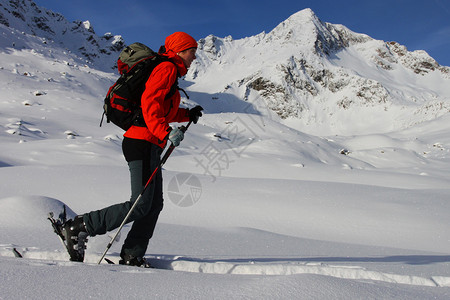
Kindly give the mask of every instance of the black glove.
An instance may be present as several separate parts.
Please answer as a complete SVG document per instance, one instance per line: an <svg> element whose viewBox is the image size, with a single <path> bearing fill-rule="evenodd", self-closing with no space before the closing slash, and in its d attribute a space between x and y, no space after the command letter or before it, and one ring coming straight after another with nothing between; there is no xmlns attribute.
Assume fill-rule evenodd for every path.
<svg viewBox="0 0 450 300"><path fill-rule="evenodd" d="M204 109L200 106L198 105L191 109L190 108L188 113L190 121L194 123L194 124L198 124L197 123L199 119L202 115L202 112L200 112Z"/></svg>

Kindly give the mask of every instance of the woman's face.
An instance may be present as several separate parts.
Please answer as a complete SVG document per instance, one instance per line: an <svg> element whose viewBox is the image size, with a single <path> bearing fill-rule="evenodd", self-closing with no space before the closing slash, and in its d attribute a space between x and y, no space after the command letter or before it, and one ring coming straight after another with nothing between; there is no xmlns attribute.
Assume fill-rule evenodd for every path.
<svg viewBox="0 0 450 300"><path fill-rule="evenodd" d="M183 61L187 69L188 68L189 68L191 64L196 58L195 54L197 49L195 48L190 48L181 52L177 53L178 55Z"/></svg>

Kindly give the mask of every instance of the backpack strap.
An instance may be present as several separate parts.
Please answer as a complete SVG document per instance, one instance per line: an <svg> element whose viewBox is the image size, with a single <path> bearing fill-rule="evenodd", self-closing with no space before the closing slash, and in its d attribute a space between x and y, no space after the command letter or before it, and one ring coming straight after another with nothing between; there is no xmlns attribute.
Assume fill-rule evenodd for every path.
<svg viewBox="0 0 450 300"><path fill-rule="evenodd" d="M170 99L176 92L177 90L183 92L187 99L189 99L189 97L185 90L179 87L178 82L178 76L174 83L171 87L168 94L165 96L164 100ZM134 118L134 122L133 125L141 127L146 127L146 125L142 112L142 108L139 108ZM164 117L168 116L173 107L173 103L171 101L169 110L167 113ZM169 61L171 60L166 60Z"/></svg>
<svg viewBox="0 0 450 300"><path fill-rule="evenodd" d="M187 99L190 99L188 95L184 89L178 87L177 86L178 90L182 91L185 95Z"/></svg>

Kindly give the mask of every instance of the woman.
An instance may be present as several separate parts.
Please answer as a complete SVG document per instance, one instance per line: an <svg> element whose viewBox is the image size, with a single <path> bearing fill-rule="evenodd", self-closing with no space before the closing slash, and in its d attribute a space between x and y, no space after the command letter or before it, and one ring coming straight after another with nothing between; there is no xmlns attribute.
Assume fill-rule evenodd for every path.
<svg viewBox="0 0 450 300"><path fill-rule="evenodd" d="M197 42L189 35L183 32L176 32L166 38L165 44L160 50L160 55L167 57L169 61L164 61L155 67L146 83L145 90L141 98L141 106L146 127L138 126L132 126L125 132L122 147L124 156L129 166L131 181L131 196L129 201L77 216L65 223L62 230L66 239L68 251L72 261L83 261L85 244L87 237L105 233L119 227L136 199L140 194L151 175L160 162L160 156L168 140L177 147L185 136L179 128L170 128L169 123L191 121L196 123L201 115L202 108L197 106L192 109L179 108L180 100L179 90L171 91L178 77L184 76L196 56ZM149 267L144 257L149 241L153 234L159 214L163 207L162 186L162 176L160 168L153 180L148 186L128 220L134 222L122 247L120 264Z"/></svg>

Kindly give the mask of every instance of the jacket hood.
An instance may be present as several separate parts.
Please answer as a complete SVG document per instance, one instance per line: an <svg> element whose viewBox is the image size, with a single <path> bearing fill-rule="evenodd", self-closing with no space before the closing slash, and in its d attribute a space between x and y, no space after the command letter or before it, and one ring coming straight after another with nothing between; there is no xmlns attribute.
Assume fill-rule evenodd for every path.
<svg viewBox="0 0 450 300"><path fill-rule="evenodd" d="M188 34L184 32L175 32L167 37L165 40L165 46L166 50L171 50L176 53L181 52L190 48L197 48L197 43L195 39L191 36Z"/></svg>
<svg viewBox="0 0 450 300"><path fill-rule="evenodd" d="M162 55L168 58L173 63L174 63L177 68L178 72L178 77L182 77L182 76L186 75L187 71L188 71L183 61L175 52L171 50L167 50L166 52L161 54Z"/></svg>

